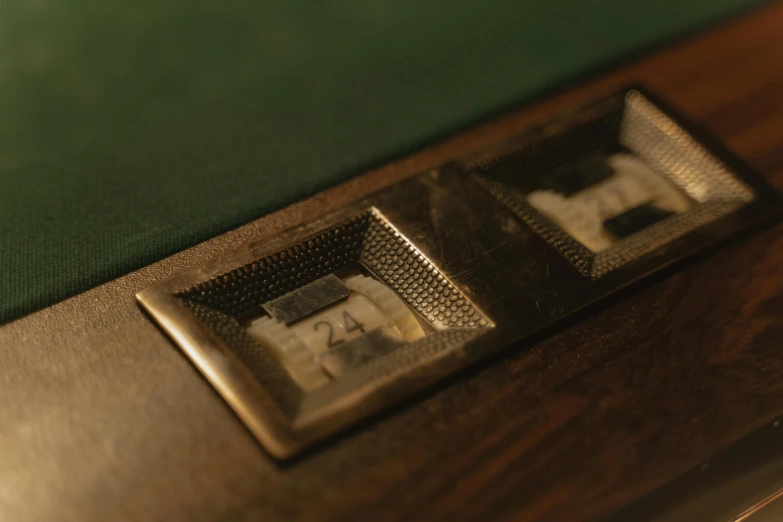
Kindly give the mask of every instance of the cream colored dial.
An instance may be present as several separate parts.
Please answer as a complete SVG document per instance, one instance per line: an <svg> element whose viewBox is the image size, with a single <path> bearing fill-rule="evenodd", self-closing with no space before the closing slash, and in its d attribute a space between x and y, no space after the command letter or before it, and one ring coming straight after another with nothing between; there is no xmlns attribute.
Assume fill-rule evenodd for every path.
<svg viewBox="0 0 783 522"><path fill-rule="evenodd" d="M358 275L342 280L350 293L346 299L295 323L287 325L271 317L266 316L251 322L247 329L249 334L273 354L296 382L305 390L315 389L328 383L330 378L321 366L318 357L380 327L388 327L388 331L402 340L410 342L424 336L424 330L414 314L396 293L381 283L367 276Z"/></svg>
<svg viewBox="0 0 783 522"><path fill-rule="evenodd" d="M670 182L639 159L629 154L620 153L609 157L608 162L614 172L610 178L567 197L551 190L541 190L530 193L527 199L532 206L559 225L566 232L592 251L597 252L604 250L616 242L615 238L604 229L603 224L606 220L645 203L654 203L658 208L675 213L685 212L691 205L691 200Z"/></svg>

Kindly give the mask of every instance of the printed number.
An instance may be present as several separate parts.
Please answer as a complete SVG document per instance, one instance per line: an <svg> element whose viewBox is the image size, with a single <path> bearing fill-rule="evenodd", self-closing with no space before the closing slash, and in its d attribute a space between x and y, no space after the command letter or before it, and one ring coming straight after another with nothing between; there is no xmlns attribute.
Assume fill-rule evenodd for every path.
<svg viewBox="0 0 783 522"><path fill-rule="evenodd" d="M344 342L344 340L340 339L334 340L334 327L330 322L326 321L317 321L313 326L314 331L318 331L321 325L325 325L328 330L327 347L330 348L334 347Z"/></svg>
<svg viewBox="0 0 783 522"><path fill-rule="evenodd" d="M334 339L334 326L328 321L317 321L313 326L314 331L319 331L320 327L323 326L328 330L327 343L327 348L332 348L346 341L343 339ZM365 333L364 324L357 321L348 311L343 311L343 319L345 332L348 333L358 330L362 333Z"/></svg>
<svg viewBox="0 0 783 522"><path fill-rule="evenodd" d="M365 333L364 326L363 324L358 322L353 316L352 317L346 309L343 313L343 319L345 327L345 332L351 332L355 330L359 330L360 332Z"/></svg>

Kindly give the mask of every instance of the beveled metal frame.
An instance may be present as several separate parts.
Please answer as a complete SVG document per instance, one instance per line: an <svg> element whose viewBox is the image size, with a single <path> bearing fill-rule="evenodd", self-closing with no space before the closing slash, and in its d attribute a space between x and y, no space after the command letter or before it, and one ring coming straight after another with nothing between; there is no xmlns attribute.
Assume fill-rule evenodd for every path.
<svg viewBox="0 0 783 522"><path fill-rule="evenodd" d="M221 261L217 272L197 270L165 285L149 288L137 294L139 302L177 343L270 453L279 458L289 457L301 448L355 420L358 415L371 413L384 405L392 398L410 392L410 382L423 370L431 373L433 364L450 353L459 350L494 326L435 265L387 220L376 207L321 221L323 228L289 244L260 256L252 250ZM356 369L324 386L308 392L300 388L266 349L249 336L238 320L247 310L332 272L352 265L361 266L398 293L406 303L429 322L434 331Z"/></svg>
<svg viewBox="0 0 783 522"><path fill-rule="evenodd" d="M620 103L585 110L583 115L574 115L572 122L578 125L581 118L617 118L615 136L609 135L593 142L593 146L620 146L643 161L689 196L696 203L688 211L674 215L643 230L620 240L607 249L594 253L529 204L523 193L510 184L497 179L493 174L497 167L497 163L520 153L520 148L498 152L466 166L473 174L475 181L503 202L585 275L595 279L714 220L729 214L754 199L754 192L738 178L718 159L637 89L631 89ZM567 125L545 135L540 141L557 139L575 130ZM539 144L527 143L521 150L533 150ZM604 138L617 143L600 143Z"/></svg>

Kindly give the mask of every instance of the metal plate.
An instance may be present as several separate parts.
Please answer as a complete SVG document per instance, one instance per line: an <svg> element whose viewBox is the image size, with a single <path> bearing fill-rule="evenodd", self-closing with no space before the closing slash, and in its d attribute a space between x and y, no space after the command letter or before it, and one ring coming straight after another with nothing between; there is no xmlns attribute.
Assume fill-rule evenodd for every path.
<svg viewBox="0 0 783 522"><path fill-rule="evenodd" d="M329 274L282 296L260 304L270 316L287 324L297 321L348 297L350 290L333 274Z"/></svg>
<svg viewBox="0 0 783 522"><path fill-rule="evenodd" d="M251 243L231 254L138 293L138 300L212 384L272 455L286 459L305 447L483 357L527 336L702 248L775 214L780 196L715 143L701 135L636 87L468 158L462 158L391 187L263 243ZM238 319L251 310L337 270L360 265L390 287L433 326L434 332L355 369L348 369L326 387L307 394L288 378L284 370L243 332ZM691 210L665 219L594 254L525 203L518 186L534 174L533 165L544 165L539 177L557 171L559 160L579 160L604 147L635 154L669 179L696 202Z"/></svg>

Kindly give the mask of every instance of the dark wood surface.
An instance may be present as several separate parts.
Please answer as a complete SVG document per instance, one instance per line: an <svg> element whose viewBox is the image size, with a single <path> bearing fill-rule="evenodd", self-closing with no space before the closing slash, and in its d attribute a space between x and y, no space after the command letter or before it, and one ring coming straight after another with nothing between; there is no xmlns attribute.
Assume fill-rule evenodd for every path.
<svg viewBox="0 0 783 522"><path fill-rule="evenodd" d="M14 520L282 520L430 521L435 520L599 520L633 504L783 414L783 224L737 240L574 321L554 335L523 346L517 346L282 466L271 460L210 387L139 310L132 296L140 289L224 253L251 238L275 233L376 189L517 130L523 130L631 82L642 83L713 134L774 184L783 190L783 4L777 3L598 77L471 132L384 167L331 192L311 199L1 328L0 346L24 346L25 350L7 350L0 378L7 386L2 418L19 429L0 431L3 475L15 478L0 500L4 513Z"/></svg>

